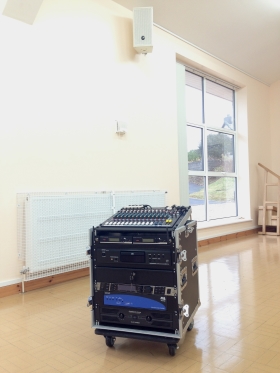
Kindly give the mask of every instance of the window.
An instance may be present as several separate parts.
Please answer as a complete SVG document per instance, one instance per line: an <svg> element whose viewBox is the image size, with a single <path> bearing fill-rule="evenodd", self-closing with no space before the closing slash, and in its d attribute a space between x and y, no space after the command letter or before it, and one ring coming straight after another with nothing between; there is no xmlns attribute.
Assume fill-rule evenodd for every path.
<svg viewBox="0 0 280 373"><path fill-rule="evenodd" d="M187 139L189 182L189 197L194 219L200 221L207 221L215 219L231 217L237 216L237 181L235 149L236 145L235 100L235 90L207 78L186 70L185 75L186 118L187 122Z"/></svg>

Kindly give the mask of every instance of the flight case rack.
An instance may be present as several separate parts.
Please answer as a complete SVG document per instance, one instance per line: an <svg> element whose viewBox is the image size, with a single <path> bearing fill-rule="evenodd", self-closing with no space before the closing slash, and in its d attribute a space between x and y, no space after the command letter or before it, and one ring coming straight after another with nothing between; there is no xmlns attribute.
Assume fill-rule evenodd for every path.
<svg viewBox="0 0 280 373"><path fill-rule="evenodd" d="M184 340L186 332L192 330L194 323L194 316L200 305L199 291L197 238L197 222L191 219L191 207L178 206L174 205L170 207L152 207L148 205L126 206L97 227L90 229L90 245L86 253L90 256L90 295L87 302L92 312L92 325L96 334L104 336L108 347L113 347L116 337L128 338L167 343L171 357L175 355L178 343Z"/></svg>

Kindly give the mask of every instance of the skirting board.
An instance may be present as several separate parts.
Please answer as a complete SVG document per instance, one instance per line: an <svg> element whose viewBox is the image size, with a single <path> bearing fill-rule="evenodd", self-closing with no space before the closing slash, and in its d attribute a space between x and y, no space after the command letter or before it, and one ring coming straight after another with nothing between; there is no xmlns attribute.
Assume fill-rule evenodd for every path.
<svg viewBox="0 0 280 373"><path fill-rule="evenodd" d="M24 291L26 292L50 286L56 284L82 277L89 276L89 268L84 268L82 269L52 276L42 278L24 282ZM204 240L198 241L198 247L209 245L214 243L221 242L229 240L247 236L258 233L259 229L257 228L255 229L249 230L212 238ZM22 293L22 282L17 284L0 287L0 298L20 293Z"/></svg>
<svg viewBox="0 0 280 373"><path fill-rule="evenodd" d="M1 298L12 295L23 292L22 291L22 285L23 284L20 283L16 284L0 287L0 298Z"/></svg>
<svg viewBox="0 0 280 373"><path fill-rule="evenodd" d="M255 228L255 229L248 230L235 233L222 236L215 237L203 240L198 241L198 247L200 247L208 245L215 243L229 240L247 236L254 234L258 234L259 230L259 228Z"/></svg>
<svg viewBox="0 0 280 373"><path fill-rule="evenodd" d="M38 279L24 282L24 292L26 292L50 286L51 285L58 284L70 280L83 277L89 275L89 268L84 268L78 270L51 276ZM19 293L22 293L22 283L17 284L1 287L0 288L0 298Z"/></svg>

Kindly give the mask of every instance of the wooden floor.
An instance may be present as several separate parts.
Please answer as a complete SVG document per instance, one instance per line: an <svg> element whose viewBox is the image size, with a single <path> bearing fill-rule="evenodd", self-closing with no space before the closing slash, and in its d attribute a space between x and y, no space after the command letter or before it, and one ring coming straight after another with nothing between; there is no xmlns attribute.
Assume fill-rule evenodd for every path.
<svg viewBox="0 0 280 373"><path fill-rule="evenodd" d="M51 372L65 372L69 373L98 372L132 373L136 372L153 373L227 372L266 373L280 372L280 238L254 235L199 248L201 306L196 315L194 329L187 333L185 341L178 350L175 357L171 357L165 344L117 338L114 348L106 347L104 337L95 335L90 326L90 311L86 306L89 289L89 278L87 277L50 287L0 299L0 373Z"/></svg>

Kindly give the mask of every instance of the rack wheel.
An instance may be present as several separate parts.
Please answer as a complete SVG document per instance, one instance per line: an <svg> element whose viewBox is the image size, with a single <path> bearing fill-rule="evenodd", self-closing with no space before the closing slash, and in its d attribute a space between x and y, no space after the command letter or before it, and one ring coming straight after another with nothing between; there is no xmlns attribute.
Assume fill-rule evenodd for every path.
<svg viewBox="0 0 280 373"><path fill-rule="evenodd" d="M107 336L105 337L106 343L106 345L109 347L113 347L116 339L115 337Z"/></svg>
<svg viewBox="0 0 280 373"><path fill-rule="evenodd" d="M193 328L194 324L194 320L192 320L192 321L189 325L187 329L187 331L191 331Z"/></svg>
<svg viewBox="0 0 280 373"><path fill-rule="evenodd" d="M177 348L177 345L175 344L173 345L168 345L169 350L169 354L172 356L175 356Z"/></svg>

